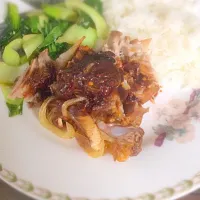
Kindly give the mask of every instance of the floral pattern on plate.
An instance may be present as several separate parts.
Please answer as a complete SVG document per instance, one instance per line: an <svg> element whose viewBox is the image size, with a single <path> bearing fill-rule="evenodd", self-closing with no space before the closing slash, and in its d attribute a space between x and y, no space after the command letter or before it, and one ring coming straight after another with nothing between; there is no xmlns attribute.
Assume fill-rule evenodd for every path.
<svg viewBox="0 0 200 200"><path fill-rule="evenodd" d="M159 147L163 145L166 139L170 141L174 140L179 143L186 143L192 141L195 137L195 127L192 122L194 120L200 120L200 89L195 89L191 92L190 96L189 101L185 101L182 99L171 99L168 103L168 104L163 107L163 105L161 108L157 108L156 117L158 119L162 119L163 123L152 128L154 132L157 136L154 142L154 145Z"/></svg>

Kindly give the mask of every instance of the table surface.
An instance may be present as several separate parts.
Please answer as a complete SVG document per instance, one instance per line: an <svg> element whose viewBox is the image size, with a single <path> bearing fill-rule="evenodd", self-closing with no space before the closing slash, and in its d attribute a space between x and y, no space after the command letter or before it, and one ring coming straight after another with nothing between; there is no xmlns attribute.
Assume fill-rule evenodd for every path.
<svg viewBox="0 0 200 200"><path fill-rule="evenodd" d="M8 186L4 183L0 181L0 200L34 200L31 198L27 197L24 195L16 191ZM200 192L196 192L194 193L189 195L185 197L180 199L181 200L200 200Z"/></svg>

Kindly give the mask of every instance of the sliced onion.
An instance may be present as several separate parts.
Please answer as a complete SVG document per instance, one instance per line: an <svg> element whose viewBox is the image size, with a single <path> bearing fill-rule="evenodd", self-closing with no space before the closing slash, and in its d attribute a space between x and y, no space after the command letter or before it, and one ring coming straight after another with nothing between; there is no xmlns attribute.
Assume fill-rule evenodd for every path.
<svg viewBox="0 0 200 200"><path fill-rule="evenodd" d="M101 51L105 43L105 40L98 38L96 42L96 44L94 50L97 52Z"/></svg>
<svg viewBox="0 0 200 200"><path fill-rule="evenodd" d="M30 77L33 77L33 74L37 72L39 74L43 72L43 70L42 69L47 65L52 62L48 54L48 50L46 49L40 53L38 57L33 60L30 65L19 78L14 86L14 87L11 93L10 98L23 98L30 99L36 94L32 94L32 89L30 81Z"/></svg>
<svg viewBox="0 0 200 200"><path fill-rule="evenodd" d="M142 45L143 51L146 52L148 51L150 44L152 39L150 38L146 39L140 41Z"/></svg>
<svg viewBox="0 0 200 200"><path fill-rule="evenodd" d="M68 50L59 56L56 60L56 65L61 68L65 67L68 61L70 61L74 55L81 44L85 38L85 36L83 37L79 40Z"/></svg>
<svg viewBox="0 0 200 200"><path fill-rule="evenodd" d="M124 89L126 90L130 90L131 88L127 81L128 80L124 80L121 84Z"/></svg>
<svg viewBox="0 0 200 200"><path fill-rule="evenodd" d="M72 125L67 122L66 123L66 130L62 130L56 127L48 118L47 108L49 103L54 100L55 100L55 97L51 97L47 99L46 99L42 105L39 111L39 119L42 126L43 126L52 132L59 137L64 138L65 138L69 139L74 137L75 133L75 131Z"/></svg>
<svg viewBox="0 0 200 200"><path fill-rule="evenodd" d="M107 124L101 121L102 122L98 122L97 125L99 129L110 137L114 138L118 138L122 136L127 134L127 133L131 132L136 129L135 128L131 126L123 126L115 124Z"/></svg>
<svg viewBox="0 0 200 200"><path fill-rule="evenodd" d="M127 160L130 156L136 156L141 150L142 141L144 133L142 129L138 127L138 128L130 126L131 127L124 127L119 125L107 124L103 123L105 122L99 122L98 125L99 129L104 133L103 137L105 141L105 148L106 152L112 154L115 161L116 160L122 162Z"/></svg>
<svg viewBox="0 0 200 200"><path fill-rule="evenodd" d="M68 118L68 107L73 105L79 102L86 100L86 98L84 97L79 97L77 98L71 99L63 103L62 108L62 113L64 117Z"/></svg>
<svg viewBox="0 0 200 200"><path fill-rule="evenodd" d="M100 147L98 151L96 151L91 147L91 143L89 139L85 136L76 132L75 137L78 143L84 150L88 155L94 158L96 158L100 157L104 155L104 145L105 147L104 141L102 141Z"/></svg>
<svg viewBox="0 0 200 200"><path fill-rule="evenodd" d="M100 130L103 140L106 141L113 143L115 140L115 139L107 134L103 131Z"/></svg>
<svg viewBox="0 0 200 200"><path fill-rule="evenodd" d="M71 106L69 109L69 116L71 120L75 123L78 129L80 134L86 137L89 141L90 142L89 145L94 151L100 151L100 150L102 147L102 143L104 143L104 141L102 137L101 132L98 128L93 118L87 113L85 109L79 109L79 108L75 106Z"/></svg>

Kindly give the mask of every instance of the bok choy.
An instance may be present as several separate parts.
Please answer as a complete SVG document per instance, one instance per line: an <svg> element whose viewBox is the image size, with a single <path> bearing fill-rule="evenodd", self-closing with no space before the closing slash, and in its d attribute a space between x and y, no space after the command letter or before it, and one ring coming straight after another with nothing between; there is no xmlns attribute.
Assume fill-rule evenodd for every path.
<svg viewBox="0 0 200 200"><path fill-rule="evenodd" d="M4 96L5 101L9 111L9 117L12 117L17 115L21 115L23 110L23 99L11 99L10 100L9 95L12 89L11 88L11 87L5 85L1 85L1 89Z"/></svg>
<svg viewBox="0 0 200 200"><path fill-rule="evenodd" d="M0 84L3 84L1 88L4 94L5 100L10 112L9 116L13 116L17 114L21 114L23 101L22 99L10 100L8 96L12 86L17 78L21 75L24 68L20 66L24 63L30 62L44 50L47 49L51 59L56 60L62 53L66 51L74 44L83 37L85 38L82 44L91 47L95 47L98 38L102 39L106 39L109 29L102 15L102 4L101 0L62 0L66 2L59 4L46 4L42 6L40 10L28 12L23 14L19 14L18 7L13 3L8 3L4 29L1 33L0 38L0 50L1 54L0 69Z"/></svg>

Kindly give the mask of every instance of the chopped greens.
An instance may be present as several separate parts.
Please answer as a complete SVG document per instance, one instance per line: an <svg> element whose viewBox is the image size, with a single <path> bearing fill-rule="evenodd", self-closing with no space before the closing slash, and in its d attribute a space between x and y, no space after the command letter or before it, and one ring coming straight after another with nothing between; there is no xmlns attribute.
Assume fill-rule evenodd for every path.
<svg viewBox="0 0 200 200"><path fill-rule="evenodd" d="M39 17L37 16L33 16L29 17L28 16L25 20L24 18L24 26L26 26L28 32L34 33L36 34L40 32L38 28L39 22Z"/></svg>
<svg viewBox="0 0 200 200"><path fill-rule="evenodd" d="M61 6L49 5L45 5L44 7L43 5L43 10L45 14L55 19L60 20L64 20L73 21L71 22L76 21L77 17L77 13L71 10L66 8L66 7Z"/></svg>
<svg viewBox="0 0 200 200"><path fill-rule="evenodd" d="M55 42L51 44L48 48L49 52L49 56L54 60L59 57L60 54L66 51L69 47L69 46L68 44L63 42L64 43L59 43Z"/></svg>
<svg viewBox="0 0 200 200"><path fill-rule="evenodd" d="M2 85L1 84L1 89L3 93L5 101L9 111L9 117L12 117L17 115L21 115L23 110L23 99L11 99L10 100L9 95L11 91L12 90L10 86Z"/></svg>
<svg viewBox="0 0 200 200"><path fill-rule="evenodd" d="M11 66L19 66L21 63L22 65L20 55L18 52L22 47L22 39L18 38L19 39L16 39L9 43L5 48L2 55L2 58L5 63Z"/></svg>
<svg viewBox="0 0 200 200"><path fill-rule="evenodd" d="M29 34L33 34L31 33L35 34L40 33L42 28L43 28L45 23L48 23L48 19L45 15L41 14L42 15L33 15L27 16L22 19L21 28L21 33L22 35Z"/></svg>
<svg viewBox="0 0 200 200"><path fill-rule="evenodd" d="M95 27L95 25L90 16L89 16L85 13L83 11L79 11L79 15L78 24L84 27L85 28L91 27ZM99 0L85 0L84 2L88 5L94 8L97 12L101 14L103 13L103 9L102 2Z"/></svg>
<svg viewBox="0 0 200 200"><path fill-rule="evenodd" d="M20 16L18 12L18 8L15 4L11 3L8 3L7 6L8 9L6 18L5 20L7 25L2 34L0 37L0 51L4 49L4 47L8 44L13 40L21 36L19 29L20 29L20 22L21 24Z"/></svg>
<svg viewBox="0 0 200 200"><path fill-rule="evenodd" d="M25 35L23 38L23 48L25 53L28 59L32 54L36 49L37 49L39 45L41 45L44 40L44 38L42 34L28 34L30 35Z"/></svg>
<svg viewBox="0 0 200 200"><path fill-rule="evenodd" d="M14 31L9 25L8 28L7 26L0 37L0 51L2 51L5 47L7 45L12 41L20 37L21 37L21 32L19 31Z"/></svg>
<svg viewBox="0 0 200 200"><path fill-rule="evenodd" d="M13 29L12 24L11 26L11 21L7 20L7 25L5 29L0 37L0 51L1 51L12 41L18 38L22 38L24 35L31 34L36 34L41 33L41 29L45 26L43 25L48 22L48 18L44 15L43 14L38 16L37 15L25 16L21 17L19 29L17 30Z"/></svg>
<svg viewBox="0 0 200 200"><path fill-rule="evenodd" d="M6 103L7 106L9 111L9 117L13 117L18 115L22 115L23 111L23 100L20 101L22 102L15 104Z"/></svg>
<svg viewBox="0 0 200 200"><path fill-rule="evenodd" d="M8 5L8 12L7 19L10 23L13 29L14 30L18 30L20 27L20 16L18 10L18 8L15 4L11 3L6 4Z"/></svg>
<svg viewBox="0 0 200 200"><path fill-rule="evenodd" d="M1 58L4 62L0 61L0 84L6 84L1 86L9 112L9 116L14 116L22 113L23 105L23 99L15 99L13 100L8 97L11 90L11 87L22 72L24 67L18 67L25 63L30 62L41 52L46 49L48 49L49 56L54 60L59 57L59 55L69 49L71 45L75 44L78 40L84 36L86 37L82 44L90 47L94 47L98 38L105 39L108 32L107 24L102 16L103 10L101 0L84 0L83 2L79 0L63 0L63 3L55 4L46 4L42 6L41 10L32 11L21 15L19 14L18 7L13 3L7 3L7 15L5 19L5 23L2 27L0 38L0 46Z"/></svg>
<svg viewBox="0 0 200 200"><path fill-rule="evenodd" d="M94 22L98 37L102 39L103 39L107 38L108 32L109 31L108 26L105 21L101 14L92 7L83 2L79 0L73 1L75 0L66 0L65 3L67 7L72 9L76 9L83 12L89 16L92 20Z"/></svg>
<svg viewBox="0 0 200 200"><path fill-rule="evenodd" d="M82 45L86 45L90 47L94 47L95 44L97 39L97 34L95 29L90 27L89 28L85 28L81 26L74 24L68 29L67 30L63 35L63 36L58 39L58 42L67 42L69 44L74 44L80 39L84 36L86 37L84 41L83 40Z"/></svg>
<svg viewBox="0 0 200 200"><path fill-rule="evenodd" d="M102 15L103 13L103 6L101 0L84 0L84 2L88 5L92 7L98 12Z"/></svg>
<svg viewBox="0 0 200 200"><path fill-rule="evenodd" d="M60 37L63 34L68 27L68 23L60 23L54 27L53 28L51 31L47 33L46 31L49 29L48 24L46 28L45 26L45 29L43 33L44 37L46 34L46 36L43 42L40 46L39 48L41 48L41 49L46 47L48 46L57 40L59 36Z"/></svg>
<svg viewBox="0 0 200 200"><path fill-rule="evenodd" d="M40 52L46 48L49 50L49 55L52 59L56 59L61 53L67 50L68 45L64 43L61 44L57 43L57 39L61 36L62 36L65 31L66 31L69 26L69 23L63 22L52 21L52 23L49 23L45 25L41 32L42 32L43 36L44 36L44 40L42 44L38 47L38 51Z"/></svg>
<svg viewBox="0 0 200 200"><path fill-rule="evenodd" d="M0 84L3 84L12 85L17 77L22 74L20 73L22 72L26 69L25 68L24 66L20 67L16 67L10 66L4 63L5 62L0 62Z"/></svg>

